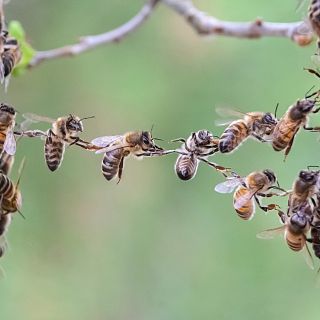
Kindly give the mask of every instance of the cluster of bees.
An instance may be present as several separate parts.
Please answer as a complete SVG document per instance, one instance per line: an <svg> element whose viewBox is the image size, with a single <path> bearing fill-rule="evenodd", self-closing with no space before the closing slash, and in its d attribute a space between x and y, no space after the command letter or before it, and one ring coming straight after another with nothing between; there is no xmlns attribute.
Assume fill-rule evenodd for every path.
<svg viewBox="0 0 320 320"><path fill-rule="evenodd" d="M156 144L157 138L153 138L152 131L134 131L118 135L97 137L89 142L78 137L84 131L83 120L93 117L81 118L73 114L55 119L29 113L23 114L24 120L16 126L16 112L13 107L3 103L0 107L0 188L1 206L0 239L4 239L5 234L11 221L11 214L21 210L22 200L19 184L20 178L16 184L10 178L10 170L12 166L16 149L16 140L24 137L44 139L44 155L45 161L50 171L55 171L60 167L67 146L77 146L89 151L99 154L103 153L101 168L103 176L109 181L117 177L119 183L122 178L125 158L131 155L137 158L157 156L163 156L174 153L179 154L174 167L177 175L181 180L189 180L195 177L200 161L223 174L227 180L216 186L216 191L224 193L230 193L237 187L234 196L234 206L236 211L241 218L248 220L253 216L256 202L263 211L277 210L287 230L298 217L307 217L308 226L312 228L316 215L318 197L308 207L305 203L317 196L317 191L310 191L305 201L300 206L289 204L290 209L285 216L276 204L261 205L259 199L265 197L289 195L289 199L293 199L297 193L285 190L275 185L276 181L275 175L270 169L250 174L245 178L241 178L229 168L224 167L208 160L212 156L219 152L228 154L236 150L244 141L250 137L260 142L271 144L275 151L284 150L285 157L289 154L296 134L301 129L320 132L320 127L307 127L309 114L319 112L318 105L320 94L319 90L295 102L279 120L276 115L277 107L275 113L255 112L241 113L237 111L226 110L227 113L236 116L237 120L230 121L220 137L213 135L209 130L201 130L191 133L187 139L181 138L171 141L182 143L178 149L165 150ZM28 128L41 121L51 124L47 131ZM2 256L5 246L5 241L0 241L1 247L0 251ZM271 188L278 192L270 192ZM314 190L318 188L315 182ZM305 235L306 228L301 235ZM307 211L313 214L307 215Z"/></svg>

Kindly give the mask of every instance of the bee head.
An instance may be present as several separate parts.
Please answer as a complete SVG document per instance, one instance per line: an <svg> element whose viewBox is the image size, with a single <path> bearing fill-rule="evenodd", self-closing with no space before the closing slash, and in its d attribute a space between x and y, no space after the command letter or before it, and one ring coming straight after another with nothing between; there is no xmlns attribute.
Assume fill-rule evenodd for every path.
<svg viewBox="0 0 320 320"><path fill-rule="evenodd" d="M268 169L264 170L263 171L263 172L267 177L270 183L273 184L276 182L276 177L273 171Z"/></svg>
<svg viewBox="0 0 320 320"><path fill-rule="evenodd" d="M67 117L66 125L67 129L71 131L79 132L83 132L83 125L80 118L76 116L70 114L68 118Z"/></svg>
<svg viewBox="0 0 320 320"><path fill-rule="evenodd" d="M1 103L0 107L0 111L6 112L12 115L15 115L16 113L15 109L12 107L4 103Z"/></svg>
<svg viewBox="0 0 320 320"><path fill-rule="evenodd" d="M156 151L158 151L163 150L163 149L159 147L155 144L151 134L151 132L146 131L142 131L141 138L141 143L143 150Z"/></svg>
<svg viewBox="0 0 320 320"><path fill-rule="evenodd" d="M262 123L264 124L275 125L277 124L277 120L273 114L269 113L265 113L263 117L262 118Z"/></svg>
<svg viewBox="0 0 320 320"><path fill-rule="evenodd" d="M315 171L303 170L299 172L299 177L302 181L313 184L314 182L315 184L318 178L319 172L320 171Z"/></svg>
<svg viewBox="0 0 320 320"><path fill-rule="evenodd" d="M207 130L201 130L196 133L196 137L199 139L196 139L200 141L198 142L202 144L206 144L210 143L213 137L212 133Z"/></svg>

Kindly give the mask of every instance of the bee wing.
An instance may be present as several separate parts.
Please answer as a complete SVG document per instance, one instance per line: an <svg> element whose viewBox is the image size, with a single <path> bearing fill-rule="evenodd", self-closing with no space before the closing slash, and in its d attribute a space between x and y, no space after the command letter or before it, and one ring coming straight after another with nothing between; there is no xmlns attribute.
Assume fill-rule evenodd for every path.
<svg viewBox="0 0 320 320"><path fill-rule="evenodd" d="M234 189L242 183L242 179L240 178L228 178L227 180L223 182L216 185L215 187L215 191L219 193L232 193Z"/></svg>
<svg viewBox="0 0 320 320"><path fill-rule="evenodd" d="M305 260L308 266L313 270L314 270L314 262L310 251L308 246L307 245L306 243L303 249L302 248L302 253Z"/></svg>
<svg viewBox="0 0 320 320"><path fill-rule="evenodd" d="M24 113L22 116L27 120L31 121L31 123L43 122L52 123L53 123L57 120L44 116L42 116L31 113Z"/></svg>
<svg viewBox="0 0 320 320"><path fill-rule="evenodd" d="M108 147L112 145L114 143L122 139L123 136L121 135L117 135L113 136L104 136L98 137L92 140L91 143L96 146L104 148L95 152L97 154L106 152L107 148Z"/></svg>
<svg viewBox="0 0 320 320"><path fill-rule="evenodd" d="M216 108L216 113L221 117L225 119L218 119L214 121L216 126L223 126L227 125L231 123L235 120L243 117L246 113L233 109L229 107L222 107L222 106Z"/></svg>
<svg viewBox="0 0 320 320"><path fill-rule="evenodd" d="M247 202L253 200L252 198L253 198L255 192L249 192L240 197L236 199L235 204L234 202L234 207L235 209L239 209L243 207L243 206L247 204Z"/></svg>
<svg viewBox="0 0 320 320"><path fill-rule="evenodd" d="M16 141L12 130L9 130L6 136L6 138L4 144L4 150L10 155L14 155L16 151Z"/></svg>
<svg viewBox="0 0 320 320"><path fill-rule="evenodd" d="M265 230L257 234L257 238L262 239L269 240L274 238L279 235L284 233L285 229L285 225L282 225L282 226L275 228Z"/></svg>

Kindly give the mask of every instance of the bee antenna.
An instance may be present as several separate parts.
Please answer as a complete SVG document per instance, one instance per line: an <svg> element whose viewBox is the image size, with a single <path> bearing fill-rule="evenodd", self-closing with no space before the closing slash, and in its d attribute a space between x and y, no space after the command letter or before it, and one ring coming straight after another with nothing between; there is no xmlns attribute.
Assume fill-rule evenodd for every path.
<svg viewBox="0 0 320 320"><path fill-rule="evenodd" d="M315 85L313 85L305 94L305 99L306 99L310 98L318 93L320 92L318 91L314 92L310 94L309 93L314 89Z"/></svg>
<svg viewBox="0 0 320 320"><path fill-rule="evenodd" d="M151 138L154 140L160 141L164 141L164 139L158 138Z"/></svg>
<svg viewBox="0 0 320 320"><path fill-rule="evenodd" d="M154 129L154 124L152 124L150 132L152 137L153 127Z"/></svg>
<svg viewBox="0 0 320 320"><path fill-rule="evenodd" d="M277 117L277 113L279 105L279 102L278 102L275 108L275 112L274 113L276 119Z"/></svg>
<svg viewBox="0 0 320 320"><path fill-rule="evenodd" d="M25 217L20 210L17 210L20 215L21 215L23 219L27 219Z"/></svg>
<svg viewBox="0 0 320 320"><path fill-rule="evenodd" d="M25 164L25 157L24 157L21 162L18 172L19 175L18 178L16 185L16 189L19 186L23 170L24 170Z"/></svg>
<svg viewBox="0 0 320 320"><path fill-rule="evenodd" d="M310 170L310 168L319 168L320 166L316 165L311 165L306 167L308 168L306 169Z"/></svg>
<svg viewBox="0 0 320 320"><path fill-rule="evenodd" d="M80 119L79 121L82 121L83 120L95 118L95 116L88 116L90 117L85 117Z"/></svg>

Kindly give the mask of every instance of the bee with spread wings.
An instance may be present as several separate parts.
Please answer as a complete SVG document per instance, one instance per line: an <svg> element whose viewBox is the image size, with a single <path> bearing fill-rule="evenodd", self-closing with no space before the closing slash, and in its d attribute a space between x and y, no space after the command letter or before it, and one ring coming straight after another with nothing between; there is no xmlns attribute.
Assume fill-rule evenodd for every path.
<svg viewBox="0 0 320 320"><path fill-rule="evenodd" d="M80 139L78 136L83 130L82 120L93 117L80 118L77 116L71 114L68 116L61 117L55 120L47 117L41 116L34 114L28 113L23 115L26 120L21 125L22 131L14 133L18 135L32 137L40 137L45 139L45 151L44 151L46 163L51 172L57 170L60 166L62 161L66 146L77 145L86 149L90 149L91 145L90 143ZM23 130L31 124L38 122L44 122L51 123L52 127L45 132L40 130Z"/></svg>
<svg viewBox="0 0 320 320"><path fill-rule="evenodd" d="M130 155L140 158L144 156L157 156L165 154L164 150L155 144L151 132L145 131L134 131L132 132L128 132L122 135L98 137L91 141L92 145L101 149L95 152L98 153L104 153L102 161L102 171L103 175L108 181L112 180L116 176L118 176L118 183L120 182L122 175L124 163L124 158Z"/></svg>
<svg viewBox="0 0 320 320"><path fill-rule="evenodd" d="M274 129L277 123L276 116L270 113L258 112L254 112L242 113L242 112L227 108L216 108L217 113L222 116L227 116L241 118L237 120L217 121L216 122L217 125L229 125L222 134L219 140L219 151L222 153L229 153L237 149L247 138L252 137L262 142L271 142Z"/></svg>
<svg viewBox="0 0 320 320"><path fill-rule="evenodd" d="M236 189L233 196L233 206L239 217L245 220L249 220L253 218L255 211L255 201L261 209L266 212L270 210L278 210L278 205L274 204L270 204L266 206L261 206L259 199L261 197L271 197L276 195L278 196L287 195L286 191L274 185L276 182L276 175L270 170L264 170L262 171L250 173L245 179L233 173L234 177L228 177L226 181L215 186L215 191L221 193L232 193ZM283 194L269 192L270 189L277 189L286 192Z"/></svg>
<svg viewBox="0 0 320 320"><path fill-rule="evenodd" d="M310 204L307 204L301 207L295 212L290 216L287 215L280 211L278 213L283 224L282 226L271 229L266 230L259 233L257 235L258 238L268 240L272 239L279 235L284 235L284 238L289 248L294 251L298 252L298 251L302 252L305 260L308 266L312 269L314 269L314 265L312 256L309 249L307 245L307 235L310 230L312 223L312 210Z"/></svg>

